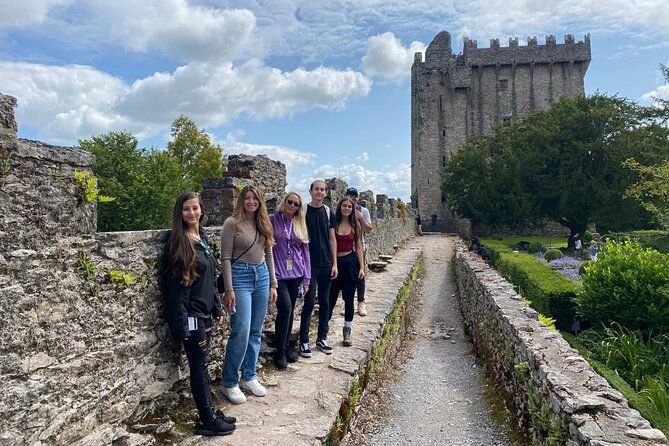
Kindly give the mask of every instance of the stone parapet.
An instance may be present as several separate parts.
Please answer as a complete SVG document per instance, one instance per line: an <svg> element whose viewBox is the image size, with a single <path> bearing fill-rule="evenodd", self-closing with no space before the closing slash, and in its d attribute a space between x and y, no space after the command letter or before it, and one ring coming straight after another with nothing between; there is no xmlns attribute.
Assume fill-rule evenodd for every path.
<svg viewBox="0 0 669 446"><path fill-rule="evenodd" d="M635 410L630 407L622 394L611 387L605 379L596 373L583 357L566 342L557 331L551 330L537 320L537 315L499 274L474 254L468 252L464 244L459 242L456 249L456 278L460 303L466 329L493 379L509 391L521 426L536 436L552 436L567 446L588 445L652 445L667 444L667 439Z"/></svg>

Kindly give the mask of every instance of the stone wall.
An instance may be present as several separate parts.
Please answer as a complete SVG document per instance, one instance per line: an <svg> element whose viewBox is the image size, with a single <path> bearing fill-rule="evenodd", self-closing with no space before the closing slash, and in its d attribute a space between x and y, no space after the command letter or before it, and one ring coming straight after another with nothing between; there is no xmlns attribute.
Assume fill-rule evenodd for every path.
<svg viewBox="0 0 669 446"><path fill-rule="evenodd" d="M521 425L530 433L544 438L551 435L567 446L586 445L655 445L668 443L661 431L655 429L635 410L629 407L623 395L611 387L561 336L538 321L536 312L527 306L511 285L489 266L467 250L463 243L459 242L456 249L456 278L460 303L466 329L493 379L509 391Z"/></svg>
<svg viewBox="0 0 669 446"><path fill-rule="evenodd" d="M75 172L90 172L95 159L91 154L75 149L16 139L16 124L13 117L14 99L0 94L0 153L5 163L0 180L0 383L0 445L107 444L152 444L154 437L133 431L132 426L154 415L165 416L187 387L187 365L179 347L171 341L163 316L163 301L157 282L158 263L166 231L96 233L96 204L85 201L75 178ZM238 182L257 181L266 187L270 199L281 197L285 184L285 167L265 157L241 157L232 160L228 182L236 190ZM378 232L369 237L373 252L392 253L394 247L413 234L412 225L405 225L399 217L377 221ZM225 320L215 337L210 362L212 377L219 375L228 326ZM210 227L206 230L215 241L219 238L220 227ZM249 166L260 166L267 176L260 177ZM206 208L212 215L216 205ZM271 327L271 314L265 322ZM219 221L230 215L221 213Z"/></svg>

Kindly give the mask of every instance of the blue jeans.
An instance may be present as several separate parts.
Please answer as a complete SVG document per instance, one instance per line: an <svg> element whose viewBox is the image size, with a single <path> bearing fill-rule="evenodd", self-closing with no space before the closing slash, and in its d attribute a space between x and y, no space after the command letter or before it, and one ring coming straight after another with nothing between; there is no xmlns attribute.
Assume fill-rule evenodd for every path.
<svg viewBox="0 0 669 446"><path fill-rule="evenodd" d="M268 269L266 263L254 264L237 261L232 265L232 279L236 300L236 313L230 317L231 332L227 345L222 380L223 386L228 388L235 387L238 383L239 377L238 370L242 369L242 380L250 381L256 378L255 370L260 347L263 324L268 306L270 282Z"/></svg>

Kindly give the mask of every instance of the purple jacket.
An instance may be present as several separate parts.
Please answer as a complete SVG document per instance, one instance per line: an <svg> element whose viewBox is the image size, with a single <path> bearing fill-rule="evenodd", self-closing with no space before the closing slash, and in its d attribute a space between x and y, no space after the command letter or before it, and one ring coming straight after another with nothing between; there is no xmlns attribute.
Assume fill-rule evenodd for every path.
<svg viewBox="0 0 669 446"><path fill-rule="evenodd" d="M293 220L286 220L280 211L269 216L272 224L274 236L276 244L273 248L273 252L275 271L276 276L278 280L284 280L304 277L303 283L307 285L310 283L311 271L311 264L308 244L301 241L293 232ZM289 257L289 252L292 259L292 270L288 272L287 265L287 260Z"/></svg>

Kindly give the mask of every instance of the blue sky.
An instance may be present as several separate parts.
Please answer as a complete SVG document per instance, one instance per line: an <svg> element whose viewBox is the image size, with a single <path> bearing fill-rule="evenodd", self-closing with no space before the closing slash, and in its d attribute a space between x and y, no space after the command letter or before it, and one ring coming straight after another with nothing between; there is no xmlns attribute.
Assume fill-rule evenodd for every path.
<svg viewBox="0 0 669 446"><path fill-rule="evenodd" d="M447 29L453 34L453 52L461 52L463 36L479 40L479 47L487 46L488 39L538 36L540 44L547 34L555 34L560 43L567 32L582 40L585 33L591 33L593 59L586 77L586 91L616 94L649 103L652 96L669 97L669 89L659 74L658 64L669 62L669 5L666 0L551 1L321 0L0 0L0 92L18 97L19 136L65 145L76 145L78 139L110 131L127 130L138 136L143 146L165 147L171 122L183 113L206 129L227 153L264 153L287 164L289 187L304 192L312 178L338 176L357 187L404 198L409 198L410 127L409 74L414 51L422 51L439 30Z"/></svg>

